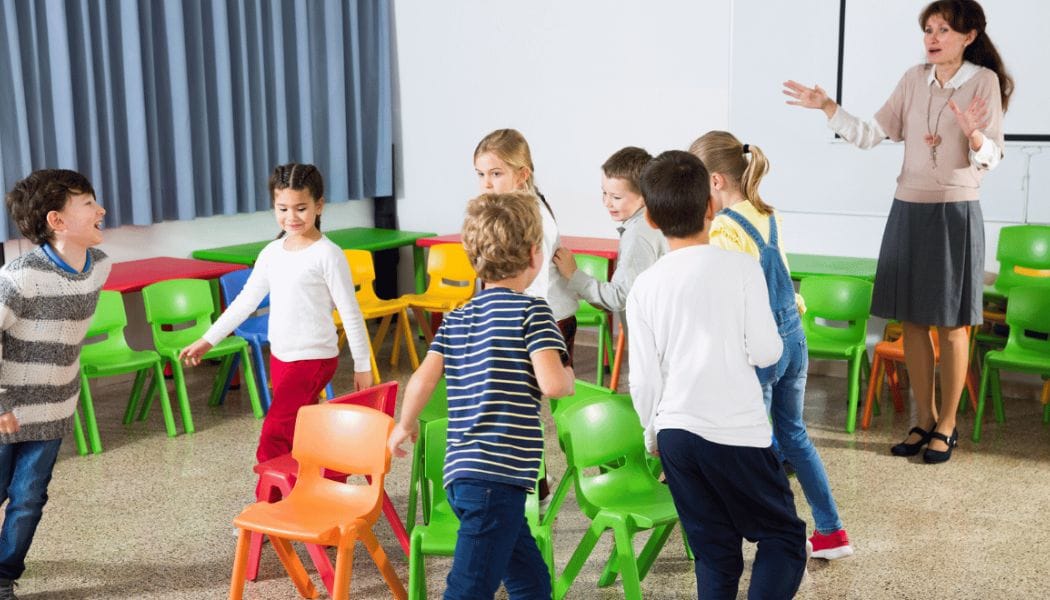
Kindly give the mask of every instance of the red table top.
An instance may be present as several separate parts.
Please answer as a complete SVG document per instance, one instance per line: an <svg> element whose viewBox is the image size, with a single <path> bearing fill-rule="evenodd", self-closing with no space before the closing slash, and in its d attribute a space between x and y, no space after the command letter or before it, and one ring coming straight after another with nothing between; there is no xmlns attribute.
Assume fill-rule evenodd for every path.
<svg viewBox="0 0 1050 600"><path fill-rule="evenodd" d="M561 244L575 253L589 254L603 257L612 260L617 259L619 242L615 239L574 236L560 236ZM442 243L458 243L462 240L459 233L419 239L415 243L422 247L427 247Z"/></svg>
<svg viewBox="0 0 1050 600"><path fill-rule="evenodd" d="M168 257L155 257L145 259L117 262L112 265L112 269L103 289L124 293L139 291L144 287L155 282L181 278L204 279L213 279L230 272L247 268L243 265L191 259Z"/></svg>

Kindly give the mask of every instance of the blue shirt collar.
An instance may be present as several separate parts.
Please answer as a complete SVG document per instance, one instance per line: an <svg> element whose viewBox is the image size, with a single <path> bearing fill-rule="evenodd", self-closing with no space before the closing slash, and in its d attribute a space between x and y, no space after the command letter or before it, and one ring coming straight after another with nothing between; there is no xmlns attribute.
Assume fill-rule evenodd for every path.
<svg viewBox="0 0 1050 600"><path fill-rule="evenodd" d="M64 271L73 274L78 274L86 272L92 267L92 261L90 252L86 252L86 259L84 267L82 271L77 271L62 259L49 243L45 243L41 245L43 251L53 263Z"/></svg>

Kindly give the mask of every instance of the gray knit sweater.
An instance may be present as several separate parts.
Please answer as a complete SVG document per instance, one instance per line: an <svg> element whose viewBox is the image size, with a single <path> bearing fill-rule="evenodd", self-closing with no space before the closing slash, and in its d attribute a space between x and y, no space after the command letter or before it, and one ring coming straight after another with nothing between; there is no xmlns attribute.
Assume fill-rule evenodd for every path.
<svg viewBox="0 0 1050 600"><path fill-rule="evenodd" d="M87 272L74 274L61 269L39 247L18 257L0 269L0 382L0 414L13 411L20 424L20 432L0 435L0 444L61 438L72 429L72 417L77 406L80 388L79 367L80 350L95 309L100 291L110 271L111 264L104 252L94 248L90 249L91 265Z"/></svg>

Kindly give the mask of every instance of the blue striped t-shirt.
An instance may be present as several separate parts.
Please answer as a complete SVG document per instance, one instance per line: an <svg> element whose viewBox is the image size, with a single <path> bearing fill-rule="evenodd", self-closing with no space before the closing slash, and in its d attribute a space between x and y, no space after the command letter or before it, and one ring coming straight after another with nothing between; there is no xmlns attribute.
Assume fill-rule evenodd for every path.
<svg viewBox="0 0 1050 600"><path fill-rule="evenodd" d="M444 478L446 488L457 477L495 481L530 489L534 487L542 458L543 440L540 417L541 394L531 361L532 353L548 349L565 352L565 344L550 307L545 300L502 288L490 288L479 293L466 305L446 315L429 350L443 356L447 386L449 418Z"/></svg>

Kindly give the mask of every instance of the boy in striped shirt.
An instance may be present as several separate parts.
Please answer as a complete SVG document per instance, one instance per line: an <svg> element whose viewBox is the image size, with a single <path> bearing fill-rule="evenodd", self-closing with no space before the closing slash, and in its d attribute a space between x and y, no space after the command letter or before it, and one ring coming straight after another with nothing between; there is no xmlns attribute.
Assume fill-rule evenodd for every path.
<svg viewBox="0 0 1050 600"><path fill-rule="evenodd" d="M524 518L525 495L535 486L544 451L539 406L542 398L573 394L574 374L567 361L565 344L547 301L523 294L541 267L542 226L535 198L526 193L485 194L468 202L462 233L463 245L485 288L464 306L446 315L425 359L407 385L400 419L388 443L396 457L407 454L398 447L408 437L414 441L418 433L417 419L443 372L447 380L449 415L444 484L451 505L461 523L451 571L447 579L446 600L492 598L503 581L511 598L551 598L550 575Z"/></svg>

